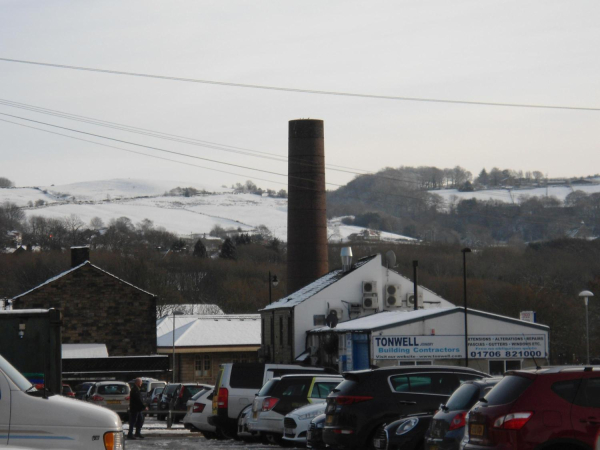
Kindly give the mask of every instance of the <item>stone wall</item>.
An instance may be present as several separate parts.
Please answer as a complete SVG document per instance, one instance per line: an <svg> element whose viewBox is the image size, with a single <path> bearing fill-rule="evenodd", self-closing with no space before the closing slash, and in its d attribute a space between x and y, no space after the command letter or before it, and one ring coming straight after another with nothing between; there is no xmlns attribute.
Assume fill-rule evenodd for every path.
<svg viewBox="0 0 600 450"><path fill-rule="evenodd" d="M110 356L156 355L156 297L141 290L87 263L73 271L44 285L21 297L15 299L13 309L52 308L60 309L63 313L62 341L69 344L88 343L105 343Z"/></svg>
<svg viewBox="0 0 600 450"><path fill-rule="evenodd" d="M294 335L292 313L292 309L276 309L261 312L262 330L263 330L262 343L263 349L269 347L269 362L278 363L293 363Z"/></svg>

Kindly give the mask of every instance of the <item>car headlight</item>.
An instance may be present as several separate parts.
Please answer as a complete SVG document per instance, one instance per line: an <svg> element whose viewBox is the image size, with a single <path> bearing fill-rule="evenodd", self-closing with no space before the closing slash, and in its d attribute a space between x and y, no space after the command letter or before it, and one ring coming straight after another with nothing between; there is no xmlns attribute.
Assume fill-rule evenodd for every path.
<svg viewBox="0 0 600 450"><path fill-rule="evenodd" d="M396 431L396 435L401 435L406 433L410 431L415 428L419 421L419 419L417 418L411 418L407 420L406 420L399 425Z"/></svg>
<svg viewBox="0 0 600 450"><path fill-rule="evenodd" d="M122 431L118 431L114 432L108 432L104 434L104 444L106 450L123 450L124 448L123 444L124 440Z"/></svg>
<svg viewBox="0 0 600 450"><path fill-rule="evenodd" d="M321 411L315 411L310 413L309 413L298 416L298 419L301 420L307 420L312 419L324 413Z"/></svg>
<svg viewBox="0 0 600 450"><path fill-rule="evenodd" d="M324 428L325 422L319 422L321 423L317 423L316 426L318 428Z"/></svg>

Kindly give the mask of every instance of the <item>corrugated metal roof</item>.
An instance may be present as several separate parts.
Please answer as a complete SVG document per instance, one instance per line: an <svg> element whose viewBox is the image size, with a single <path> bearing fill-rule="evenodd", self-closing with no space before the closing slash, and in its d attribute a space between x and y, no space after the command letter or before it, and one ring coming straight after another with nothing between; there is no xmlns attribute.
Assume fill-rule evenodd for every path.
<svg viewBox="0 0 600 450"><path fill-rule="evenodd" d="M335 328L326 327L322 327L311 330L310 332L322 333L323 332L370 331L382 329L405 324L430 318L456 313L463 314L464 307L451 307L449 308L437 308L425 309L414 311L385 311L339 323ZM550 328L545 325L523 321L518 319L468 308L468 315L474 315L540 329L548 330Z"/></svg>

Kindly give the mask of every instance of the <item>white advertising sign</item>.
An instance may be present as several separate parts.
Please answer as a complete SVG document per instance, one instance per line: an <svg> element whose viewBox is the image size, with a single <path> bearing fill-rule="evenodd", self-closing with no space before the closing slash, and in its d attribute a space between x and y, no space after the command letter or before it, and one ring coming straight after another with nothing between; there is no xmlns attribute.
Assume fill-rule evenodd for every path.
<svg viewBox="0 0 600 450"><path fill-rule="evenodd" d="M415 360L420 359L464 359L464 336L443 336L439 335L425 336L372 336L372 351L373 359ZM494 359L542 357L547 357L547 342L545 333L537 335L479 335L469 336L469 358L476 359Z"/></svg>

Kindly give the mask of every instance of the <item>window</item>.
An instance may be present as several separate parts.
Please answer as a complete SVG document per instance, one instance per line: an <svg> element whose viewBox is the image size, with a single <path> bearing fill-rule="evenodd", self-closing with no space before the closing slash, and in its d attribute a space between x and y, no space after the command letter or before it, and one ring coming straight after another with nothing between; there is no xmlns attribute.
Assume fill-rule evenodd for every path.
<svg viewBox="0 0 600 450"><path fill-rule="evenodd" d="M313 389L311 393L311 398L326 398L328 395L339 383L335 382L318 382L314 384Z"/></svg>
<svg viewBox="0 0 600 450"><path fill-rule="evenodd" d="M582 381L583 384L581 389L579 389L577 396L575 400L575 404L586 407L595 408L600 408L600 378L590 378Z"/></svg>
<svg viewBox="0 0 600 450"><path fill-rule="evenodd" d="M503 375L506 371L511 370L517 370L521 369L521 360L489 360L489 373L494 376L495 375Z"/></svg>
<svg viewBox="0 0 600 450"><path fill-rule="evenodd" d="M233 353L231 356L231 361L234 363L244 363L251 362L254 360L251 360L250 356L252 356L248 353L244 352L240 352L238 353Z"/></svg>
<svg viewBox="0 0 600 450"><path fill-rule="evenodd" d="M114 384L116 385L102 385L98 387L97 393L103 395L124 395L129 393L129 387L126 385Z"/></svg>
<svg viewBox="0 0 600 450"><path fill-rule="evenodd" d="M581 380L579 379L575 379L573 380L561 381L553 383L551 387L553 392L568 402L573 403L579 387Z"/></svg>
<svg viewBox="0 0 600 450"><path fill-rule="evenodd" d="M325 326L326 322L325 317L325 315L314 315L313 318L313 325L316 326Z"/></svg>
<svg viewBox="0 0 600 450"><path fill-rule="evenodd" d="M293 334L292 319L290 315L288 318L288 340L287 344L290 346L292 345L293 339Z"/></svg>
<svg viewBox="0 0 600 450"><path fill-rule="evenodd" d="M283 317L280 317L279 324L279 342L280 346L283 346Z"/></svg>
<svg viewBox="0 0 600 450"><path fill-rule="evenodd" d="M455 374L447 373L434 373L426 374L414 374L398 376L394 376L390 380L392 387L395 392L407 392L432 394L451 395L460 384L458 379Z"/></svg>
<svg viewBox="0 0 600 450"><path fill-rule="evenodd" d="M521 376L512 375L508 375L501 380L485 397L487 401L487 406L493 406L511 403L517 399L532 383L532 380Z"/></svg>
<svg viewBox="0 0 600 450"><path fill-rule="evenodd" d="M200 355L196 356L195 365L195 371L196 377L211 377L211 360L210 355Z"/></svg>

